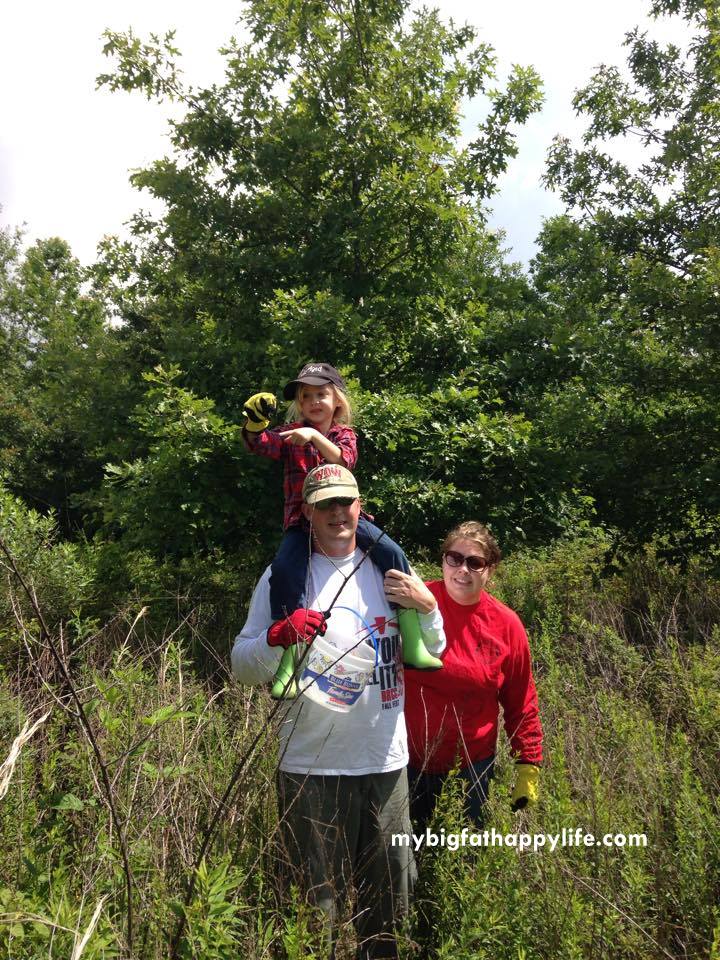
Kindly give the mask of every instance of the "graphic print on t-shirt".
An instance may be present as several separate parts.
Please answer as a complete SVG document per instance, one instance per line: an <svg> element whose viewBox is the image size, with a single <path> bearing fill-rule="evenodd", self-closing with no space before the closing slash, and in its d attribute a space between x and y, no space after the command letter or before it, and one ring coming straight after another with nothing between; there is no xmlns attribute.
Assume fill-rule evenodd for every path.
<svg viewBox="0 0 720 960"><path fill-rule="evenodd" d="M371 678L368 682L368 686L380 684L381 709L386 710L399 709L403 695L403 670L399 669L401 661L401 648L397 620L379 616L370 625L376 637L378 654L378 663Z"/></svg>
<svg viewBox="0 0 720 960"><path fill-rule="evenodd" d="M290 706L287 722L280 725L281 769L285 772L316 775L360 775L398 770L407 765L407 737L403 711L405 692L402 666L396 668L398 683L392 673L393 653L399 655L398 629L384 593L382 572L370 562L356 568L363 554L357 550L346 558L327 558L316 551L312 555L307 600L312 609L322 611L332 608L322 640L346 652L359 652L358 642L365 647L371 673L375 662L373 636L378 646L377 667L359 699L349 712L337 712L301 696ZM263 633L262 643L267 647Z"/></svg>

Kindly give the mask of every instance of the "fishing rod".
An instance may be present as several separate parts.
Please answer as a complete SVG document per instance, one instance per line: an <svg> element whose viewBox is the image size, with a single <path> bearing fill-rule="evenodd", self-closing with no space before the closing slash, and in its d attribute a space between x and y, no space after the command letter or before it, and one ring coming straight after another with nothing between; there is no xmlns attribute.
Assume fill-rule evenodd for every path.
<svg viewBox="0 0 720 960"><path fill-rule="evenodd" d="M171 942L169 954L170 960L178 960L180 947L187 919L186 913L194 895L197 871L207 853L214 835L223 815L229 807L231 799L240 786L242 776L259 743L269 730L272 722L283 704L284 699L278 699L267 718L236 767L221 798L206 830L198 853L196 857L183 903L183 908ZM381 531L379 535L363 553L362 557L347 575L343 575L343 581L328 608L323 615L327 620L346 585L362 565L385 533ZM303 662L311 643L318 636L319 628L308 640L305 651L299 661L299 666ZM295 679L292 672L288 684Z"/></svg>

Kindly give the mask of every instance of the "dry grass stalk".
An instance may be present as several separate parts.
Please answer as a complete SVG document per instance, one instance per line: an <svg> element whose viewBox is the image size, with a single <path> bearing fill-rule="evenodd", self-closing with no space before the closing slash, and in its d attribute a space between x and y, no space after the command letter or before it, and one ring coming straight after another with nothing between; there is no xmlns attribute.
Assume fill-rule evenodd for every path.
<svg viewBox="0 0 720 960"><path fill-rule="evenodd" d="M1 914L0 915L0 924L5 925L12 925L26 923L35 923L44 925L53 931L58 930L69 933L75 932L70 928L54 922L45 916L30 912L24 912L15 911Z"/></svg>
<svg viewBox="0 0 720 960"><path fill-rule="evenodd" d="M29 719L24 725L18 736L14 740L8 756L0 767L0 799L2 799L7 793L14 769L23 747L30 740L37 730L47 719L52 711L48 711L31 725Z"/></svg>
<svg viewBox="0 0 720 960"><path fill-rule="evenodd" d="M81 940L77 941L77 932L71 960L79 960L79 959L93 932L98 921L106 896L100 898L97 904L88 926Z"/></svg>

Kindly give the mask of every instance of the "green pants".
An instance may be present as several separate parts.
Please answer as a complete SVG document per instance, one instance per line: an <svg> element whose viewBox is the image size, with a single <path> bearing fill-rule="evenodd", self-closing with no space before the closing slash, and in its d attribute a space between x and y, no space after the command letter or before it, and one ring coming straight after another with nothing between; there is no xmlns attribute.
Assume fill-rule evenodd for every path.
<svg viewBox="0 0 720 960"><path fill-rule="evenodd" d="M325 776L279 773L279 798L282 838L291 875L312 904L320 908L327 917L329 954L332 958L338 908L353 887L356 895L354 921L359 945L357 957L367 960L397 957L395 926L407 914L416 874L411 845L391 843L392 834L411 834L406 769L393 772L352 776Z"/></svg>

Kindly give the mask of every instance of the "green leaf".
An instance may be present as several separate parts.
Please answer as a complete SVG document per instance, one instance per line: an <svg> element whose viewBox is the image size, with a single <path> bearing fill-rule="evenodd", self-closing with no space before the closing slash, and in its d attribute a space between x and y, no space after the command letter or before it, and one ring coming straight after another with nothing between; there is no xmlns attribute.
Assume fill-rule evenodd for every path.
<svg viewBox="0 0 720 960"><path fill-rule="evenodd" d="M56 801L51 804L51 808L61 811L73 811L78 812L84 810L85 804L82 800L72 793L62 794Z"/></svg>
<svg viewBox="0 0 720 960"><path fill-rule="evenodd" d="M183 710L176 706L170 704L161 707L148 717L143 718L142 722L149 726L154 726L169 720L176 720L192 718L196 715L191 711Z"/></svg>

